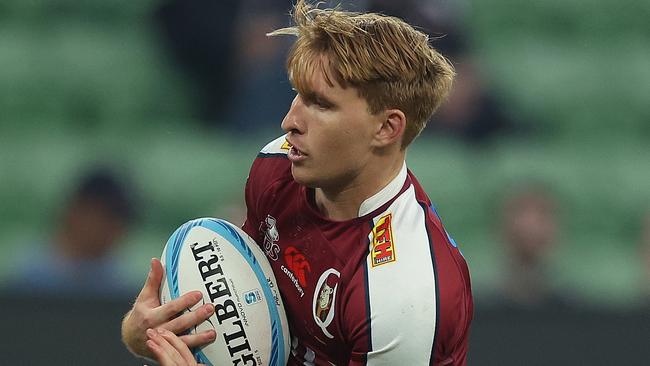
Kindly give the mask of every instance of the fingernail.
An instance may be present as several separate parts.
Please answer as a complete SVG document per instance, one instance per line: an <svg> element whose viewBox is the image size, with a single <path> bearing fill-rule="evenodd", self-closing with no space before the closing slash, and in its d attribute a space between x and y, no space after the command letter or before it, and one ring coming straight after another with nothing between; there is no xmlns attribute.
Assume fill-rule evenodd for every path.
<svg viewBox="0 0 650 366"><path fill-rule="evenodd" d="M163 334L164 332L165 331L161 328L157 328L156 330L159 334Z"/></svg>
<svg viewBox="0 0 650 366"><path fill-rule="evenodd" d="M204 307L207 314L207 315L211 315L214 311L214 306L211 304L206 304Z"/></svg>
<svg viewBox="0 0 650 366"><path fill-rule="evenodd" d="M214 330L210 331L209 332L209 340L215 340L216 338L216 331L212 331Z"/></svg>
<svg viewBox="0 0 650 366"><path fill-rule="evenodd" d="M155 336L155 333L153 329L150 328L146 330L146 332L147 336L151 337Z"/></svg>
<svg viewBox="0 0 650 366"><path fill-rule="evenodd" d="M201 292L195 292L194 296L192 297L196 300L194 301L199 301L203 297Z"/></svg>

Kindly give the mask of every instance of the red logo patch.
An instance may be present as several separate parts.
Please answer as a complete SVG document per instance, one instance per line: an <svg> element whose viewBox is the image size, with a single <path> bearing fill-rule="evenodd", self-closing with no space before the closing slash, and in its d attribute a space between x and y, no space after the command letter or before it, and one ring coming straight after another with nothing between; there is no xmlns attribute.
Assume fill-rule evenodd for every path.
<svg viewBox="0 0 650 366"><path fill-rule="evenodd" d="M310 264L302 253L301 253L294 247L289 246L285 251L284 254L286 265L289 270L294 273L300 285L304 287L307 285L307 275L311 272L311 268Z"/></svg>

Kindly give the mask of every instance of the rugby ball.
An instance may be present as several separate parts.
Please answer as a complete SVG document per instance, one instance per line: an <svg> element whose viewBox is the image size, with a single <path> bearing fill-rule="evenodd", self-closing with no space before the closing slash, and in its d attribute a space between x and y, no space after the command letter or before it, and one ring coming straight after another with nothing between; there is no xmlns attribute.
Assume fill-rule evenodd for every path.
<svg viewBox="0 0 650 366"><path fill-rule="evenodd" d="M203 293L203 301L187 311L191 311L209 301L215 305L215 314L190 332L197 332L213 329L217 332L216 341L199 349L193 349L197 362L209 365L258 365L285 366L289 356L290 338L286 316L273 272L265 256L253 239L238 227L224 220L212 218L200 218L185 223L173 233L166 244L161 257L165 272L160 292L161 304L166 303L190 291L198 290Z"/></svg>

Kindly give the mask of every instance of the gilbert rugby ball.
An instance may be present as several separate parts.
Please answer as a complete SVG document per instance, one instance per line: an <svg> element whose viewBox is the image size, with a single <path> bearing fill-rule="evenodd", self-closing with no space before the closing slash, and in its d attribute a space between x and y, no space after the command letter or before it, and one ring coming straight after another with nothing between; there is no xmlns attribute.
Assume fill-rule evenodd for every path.
<svg viewBox="0 0 650 366"><path fill-rule="evenodd" d="M163 251L161 259L165 272L160 292L161 304L166 303L190 291L199 290L203 293L203 300L195 308L208 301L215 305L215 314L190 332L197 332L213 329L217 332L216 342L193 351L198 362L210 365L258 365L285 366L289 356L290 338L286 316L273 272L263 253L253 239L235 225L221 219L201 218L184 223L170 237Z"/></svg>

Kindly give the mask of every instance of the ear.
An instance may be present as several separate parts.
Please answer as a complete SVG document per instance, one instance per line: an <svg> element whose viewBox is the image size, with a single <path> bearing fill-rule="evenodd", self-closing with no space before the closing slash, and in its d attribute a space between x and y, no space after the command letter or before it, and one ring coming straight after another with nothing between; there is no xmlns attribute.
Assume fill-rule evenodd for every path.
<svg viewBox="0 0 650 366"><path fill-rule="evenodd" d="M373 146L382 147L395 144L401 145L402 139L406 126L406 116L400 109L389 109L382 112L382 121L375 133Z"/></svg>

